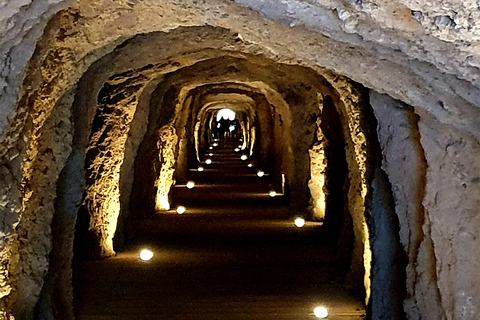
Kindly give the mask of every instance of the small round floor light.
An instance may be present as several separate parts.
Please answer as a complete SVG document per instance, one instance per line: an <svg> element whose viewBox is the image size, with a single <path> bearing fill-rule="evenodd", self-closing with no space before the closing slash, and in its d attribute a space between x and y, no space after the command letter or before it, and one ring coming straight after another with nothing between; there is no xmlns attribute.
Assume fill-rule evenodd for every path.
<svg viewBox="0 0 480 320"><path fill-rule="evenodd" d="M147 249L145 249L140 252L140 259L143 261L147 261L151 260L153 256L153 252Z"/></svg>
<svg viewBox="0 0 480 320"><path fill-rule="evenodd" d="M210 150L214 148L212 147L211 145L209 148Z"/></svg>
<svg viewBox="0 0 480 320"><path fill-rule="evenodd" d="M200 168L199 166L197 170L200 172L204 171L204 168L200 166Z"/></svg>
<svg viewBox="0 0 480 320"><path fill-rule="evenodd" d="M208 165L212 163L212 160L210 159L208 159L204 162Z"/></svg>
<svg viewBox="0 0 480 320"><path fill-rule="evenodd" d="M210 153L207 155L212 156L213 156L213 153Z"/></svg>
<svg viewBox="0 0 480 320"><path fill-rule="evenodd" d="M213 143L213 146L216 147L218 146L218 143Z"/></svg>
<svg viewBox="0 0 480 320"><path fill-rule="evenodd" d="M251 167L254 165L251 163L250 163L246 166Z"/></svg>
<svg viewBox="0 0 480 320"><path fill-rule="evenodd" d="M239 152L241 150L238 148L233 149L236 151L234 152Z"/></svg>
<svg viewBox="0 0 480 320"><path fill-rule="evenodd" d="M278 194L274 191L270 191L269 194L270 197L274 197Z"/></svg>
<svg viewBox="0 0 480 320"><path fill-rule="evenodd" d="M294 222L295 226L299 228L303 227L305 225L305 221L304 219L299 217L300 218L296 218Z"/></svg>
<svg viewBox="0 0 480 320"><path fill-rule="evenodd" d="M176 211L178 214L182 214L186 212L186 208L183 206L178 206L176 210Z"/></svg>
<svg viewBox="0 0 480 320"><path fill-rule="evenodd" d="M188 181L186 185L188 189L192 189L195 185L196 184L192 181Z"/></svg>
<svg viewBox="0 0 480 320"><path fill-rule="evenodd" d="M260 170L258 171L257 172L257 176L259 177L263 177L265 173L261 170Z"/></svg>
<svg viewBox="0 0 480 320"><path fill-rule="evenodd" d="M241 160L247 160L247 156L246 155L242 155L241 158Z"/></svg>
<svg viewBox="0 0 480 320"><path fill-rule="evenodd" d="M314 309L314 314L316 318L322 319L327 317L328 315L328 310L324 307L318 307Z"/></svg>

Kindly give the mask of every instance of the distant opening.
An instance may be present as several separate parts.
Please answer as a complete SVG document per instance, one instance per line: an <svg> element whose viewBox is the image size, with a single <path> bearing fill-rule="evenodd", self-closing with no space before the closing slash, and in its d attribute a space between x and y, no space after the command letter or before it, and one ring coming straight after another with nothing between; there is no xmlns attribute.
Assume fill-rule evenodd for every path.
<svg viewBox="0 0 480 320"><path fill-rule="evenodd" d="M232 121L235 120L236 115L234 111L230 109L224 108L226 109L222 109L217 113L216 118L217 122L223 119Z"/></svg>

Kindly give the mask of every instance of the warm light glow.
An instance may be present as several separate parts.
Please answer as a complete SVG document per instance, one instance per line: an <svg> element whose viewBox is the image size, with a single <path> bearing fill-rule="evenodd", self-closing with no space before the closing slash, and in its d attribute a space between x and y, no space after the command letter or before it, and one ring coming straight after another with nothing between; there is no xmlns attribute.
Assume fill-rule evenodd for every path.
<svg viewBox="0 0 480 320"><path fill-rule="evenodd" d="M246 155L242 155L241 158L241 160L246 160L247 158L247 156Z"/></svg>
<svg viewBox="0 0 480 320"><path fill-rule="evenodd" d="M277 193L274 191L270 191L269 194L270 197L275 197Z"/></svg>
<svg viewBox="0 0 480 320"><path fill-rule="evenodd" d="M322 318L322 319L327 317L328 315L328 310L326 308L322 307L318 307L314 309L314 314L316 317L317 318Z"/></svg>
<svg viewBox="0 0 480 320"><path fill-rule="evenodd" d="M257 176L259 177L263 177L265 173L261 170L260 170L258 171L257 172Z"/></svg>
<svg viewBox="0 0 480 320"><path fill-rule="evenodd" d="M186 208L183 206L178 206L176 211L177 211L178 214L182 214L186 212Z"/></svg>
<svg viewBox="0 0 480 320"><path fill-rule="evenodd" d="M204 162L207 164L211 164L212 162L212 160L210 159L208 159Z"/></svg>
<svg viewBox="0 0 480 320"><path fill-rule="evenodd" d="M213 149L212 145L211 147L210 145L209 149Z"/></svg>
<svg viewBox="0 0 480 320"><path fill-rule="evenodd" d="M241 150L239 148L235 148L235 152L239 152Z"/></svg>
<svg viewBox="0 0 480 320"><path fill-rule="evenodd" d="M254 165L251 163L250 163L246 166L251 167Z"/></svg>
<svg viewBox="0 0 480 320"><path fill-rule="evenodd" d="M192 189L195 185L196 184L192 181L188 181L186 185L188 189Z"/></svg>
<svg viewBox="0 0 480 320"><path fill-rule="evenodd" d="M168 210L170 209L170 205L169 201L168 194L157 193L156 200L156 205L155 209L160 211L163 210Z"/></svg>
<svg viewBox="0 0 480 320"><path fill-rule="evenodd" d="M213 156L213 153L210 153L207 155L212 156Z"/></svg>
<svg viewBox="0 0 480 320"><path fill-rule="evenodd" d="M140 252L140 259L144 261L148 261L152 259L153 255L153 252L149 250L145 249Z"/></svg>
<svg viewBox="0 0 480 320"><path fill-rule="evenodd" d="M305 224L305 220L302 218L296 218L294 224L295 222L295 226L299 228L303 227Z"/></svg>
<svg viewBox="0 0 480 320"><path fill-rule="evenodd" d="M229 120L233 121L235 118L235 113L233 110L229 109L221 109L217 114L216 116L216 120L219 121L223 118L227 120Z"/></svg>
<svg viewBox="0 0 480 320"><path fill-rule="evenodd" d="M218 143L213 143L213 147L217 147L218 145Z"/></svg>
<svg viewBox="0 0 480 320"><path fill-rule="evenodd" d="M199 168L198 166L198 171L200 172L204 171L204 168L200 166Z"/></svg>

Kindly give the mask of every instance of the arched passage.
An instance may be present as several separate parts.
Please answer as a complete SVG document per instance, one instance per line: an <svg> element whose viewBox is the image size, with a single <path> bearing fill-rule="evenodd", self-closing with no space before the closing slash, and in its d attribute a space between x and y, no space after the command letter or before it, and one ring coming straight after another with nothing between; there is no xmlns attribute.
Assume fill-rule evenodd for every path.
<svg viewBox="0 0 480 320"><path fill-rule="evenodd" d="M8 281L3 287L7 297L3 303L17 314L23 313L30 314L43 281L43 274L49 264L47 257L52 242L42 236L44 230L49 229L52 216L56 185L69 185L64 194L60 189L58 199L67 199L65 203L60 201L60 211L64 209L71 213L75 211L78 201L78 195L83 193L81 186L83 179L70 184L73 174L72 168L84 169L83 154L89 137L93 136L88 125L96 112L96 102L85 109L70 109L77 83L83 73L98 57L111 50L120 42L143 29L168 31L177 26L175 22L162 20L161 24L153 26L145 22L139 24L127 32L124 27L114 31L117 22L98 20L93 28L98 28L99 25L106 26L105 30L108 35L111 30L111 36L99 40L85 32L74 32L60 36L55 30L79 30L88 29L93 25L77 23L83 19L88 20L88 15L77 14L74 10L62 12L49 27L54 32L45 35L44 46L40 46L36 55L31 63L32 67L25 82L25 88L33 87L22 99L18 105L18 112L11 122L12 126L8 134L9 140L2 144L2 163L4 170L1 176L13 186L17 183L22 186L21 195L14 196L18 201L12 200L8 205L6 216L13 216L11 226L6 229L8 234L16 235L7 239L3 259L4 265L8 265L2 273L9 272ZM235 24L231 30L242 31L242 35L221 31L208 27L196 29L213 33L218 31L219 38L226 41L228 45L218 45L216 49L234 51L236 45L246 52L261 54L279 62L299 63L305 65L311 65L313 69L320 71L318 65L329 66L351 76L361 82L382 92L387 92L405 102L418 106L422 117L421 128L409 122L407 127L412 129L412 135L419 139L418 131L423 130L423 143L430 148L425 156L422 147L414 147L415 153L421 161L428 159L439 159L438 155L432 151L438 145L431 142L436 122L431 119L432 114L441 118L444 123L452 126L453 136L462 136L455 131L459 126L466 125L471 127L479 117L474 108L477 90L473 87L469 90L460 90L456 92L445 89L444 83L456 84L452 87L460 88L462 82L454 77L446 76L425 85L424 78L426 70L432 71L432 79L441 72L436 69L430 70L422 61L402 69L402 62L396 65L387 59L379 61L374 55L362 55L362 50L351 48L331 40L316 36L314 32L301 30L296 33L298 39L296 49L300 52L295 54L281 42L263 41L262 36L248 29L244 34L245 29ZM412 259L409 266L415 270L409 275L410 279L416 279L416 274L422 274L421 270L414 267L416 261L420 261L413 252L422 244L422 257L428 257L430 262L425 264L430 266L434 265L444 266L454 254L450 253L443 255L434 251L432 239L438 244L437 248L443 248L450 245L441 239L444 232L457 239L455 232L446 232L440 219L434 213L430 221L430 211L437 209L435 186L421 184L421 179L415 185L414 189L427 190L426 206L431 209L423 212L422 199L416 201L415 209L406 208L407 212L413 212L422 218L416 222L408 219L401 221L412 221L413 227L403 226L402 243ZM344 78L339 78L327 71L324 75L340 95L338 100L343 102L345 110L353 116L348 118L343 117L341 106L338 110L343 129L349 129L344 135L347 144L349 173L359 177L360 183L353 183L355 189L349 189L348 194L364 196L369 194L363 186L368 186L372 171L381 176L377 171L362 167L362 163L371 163L365 152L369 142L375 142L371 134L362 135L362 131L355 127L359 122L361 127L374 131L375 124L361 122L364 120L354 107L357 103L355 93L352 94L352 87L343 83ZM425 293L435 301L440 318L445 313L452 314L457 311L452 305L463 298L450 296L448 287L450 271L441 267L439 274L441 286L432 293L424 290L426 286L420 285L418 296L413 285L408 287L413 297L410 301L415 307L422 308L417 297ZM348 205L363 217L356 220L362 222L353 226L357 233L355 252L363 252L368 237L357 237L365 232L364 209L369 209L362 200ZM155 82L161 79L154 78L141 91L139 105L146 102L141 100L150 94L143 95L143 91L155 90L156 86ZM67 120L71 114L76 114L74 122L78 129L71 145L70 140L72 125ZM33 283L29 294L14 291L10 294L11 288L23 287L24 283ZM111 74L121 74L122 69L108 74L104 73L97 80L100 85L99 90ZM456 115L446 118L441 115L450 112L446 110L462 110L463 114L472 116L461 117ZM385 81L380 75L386 70L397 71L395 78ZM429 279L426 283L436 282L436 268L426 268ZM281 39L285 35L293 35L287 25L278 28L280 36L275 39ZM348 69L352 63L341 63L361 57L364 62L356 68ZM254 25L262 20L255 16L248 24L238 13L239 24ZM200 15L194 15L189 23L201 25L205 22L204 17ZM137 142L126 139L126 155L134 149ZM128 189L129 181L128 174L119 176L120 183ZM128 192L118 191L124 189L114 187L119 190L113 190L119 198L128 197ZM133 68L132 64L120 63L116 59L117 67L126 69ZM47 141L52 141L51 137L59 137L51 148L45 147ZM109 206L118 212L118 207L122 208L122 201L119 206L117 202L111 202ZM442 137L441 146L446 145L451 148L448 137ZM124 164L132 165L132 156L124 157ZM335 55L340 51L350 53L336 60ZM416 229L415 237L404 236L411 229ZM261 45L255 45L241 41L245 37ZM120 170L128 173L127 166L117 166L114 171ZM73 149L66 166L62 165L70 151L70 145ZM475 145L473 138L469 136L465 145ZM75 189L74 195L70 198L61 196ZM174 69L181 66L175 64L180 62L176 61L166 67ZM411 90L396 91L396 83L401 88L411 87ZM151 13L163 12L164 7L156 7ZM264 25L266 30L272 30L273 21ZM445 298L445 304L439 302L439 291ZM33 178L32 173L38 170L44 173ZM473 292L462 281L462 287L468 292ZM17 244L16 239L26 237L26 241ZM141 136L142 130L137 127L138 131L129 131ZM313 54L314 50L324 53L319 57ZM471 265L472 260L462 256L461 258ZM137 63L144 64L148 59L138 59ZM48 125L47 118L53 122L55 129ZM61 181L56 183L61 170L63 170ZM417 171L425 177L427 169ZM388 184L377 184L384 189L388 189ZM228 25L232 22L221 20L220 25L224 24ZM108 83L114 87L116 80L112 79ZM22 142L20 138L20 130L26 139ZM9 261L18 254L21 259ZM59 28L70 23L74 27ZM142 36L134 40L140 45ZM81 101L75 100L74 105L82 105ZM430 168L429 178L435 177ZM144 117L146 112L134 113ZM77 94L79 100L88 99ZM132 126L139 119L132 118ZM425 223L425 228L418 228L421 223ZM112 235L107 233L107 239L111 240ZM162 36L172 36L169 31ZM84 128L78 125L80 123L87 124ZM95 147L95 141L90 141L91 146ZM71 241L71 236L66 235L67 241ZM63 124L65 131L58 130ZM82 43L87 45L78 45L76 39ZM94 91L95 100L99 91ZM121 20L125 21L125 15L121 15ZM231 5L224 4L224 10ZM33 69L42 66L38 72ZM305 182L297 185L305 187ZM272 53L276 49L280 54ZM85 115L78 114L86 110ZM242 8L239 13L246 13ZM43 223L34 224L35 220ZM197 40L203 37L192 37ZM34 264L37 268L29 268ZM63 121L53 121L61 118ZM472 129L473 137L476 131ZM9 187L5 189L17 190ZM429 231L433 227L433 234ZM34 241L38 238L43 241ZM174 48L179 52L185 52ZM37 253L41 258L37 259ZM412 280L414 284L418 280ZM54 268L52 263L49 267ZM307 44L311 49L306 48ZM100 7L96 7L101 12ZM350 160L354 158L358 161Z"/></svg>

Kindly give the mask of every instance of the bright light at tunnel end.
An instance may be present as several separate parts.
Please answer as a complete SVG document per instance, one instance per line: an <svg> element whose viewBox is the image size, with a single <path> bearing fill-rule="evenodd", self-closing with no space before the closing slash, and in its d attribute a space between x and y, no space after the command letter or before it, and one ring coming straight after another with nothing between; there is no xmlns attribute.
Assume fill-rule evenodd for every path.
<svg viewBox="0 0 480 320"><path fill-rule="evenodd" d="M302 218L299 217L295 219L294 223L296 227L300 228L304 226L305 224L305 220Z"/></svg>
<svg viewBox="0 0 480 320"><path fill-rule="evenodd" d="M328 310L324 307L318 307L314 309L314 314L316 318L322 319L327 317L328 315Z"/></svg>
<svg viewBox="0 0 480 320"><path fill-rule="evenodd" d="M148 261L152 259L153 257L153 252L147 249L143 249L140 253L140 259L143 261Z"/></svg>

